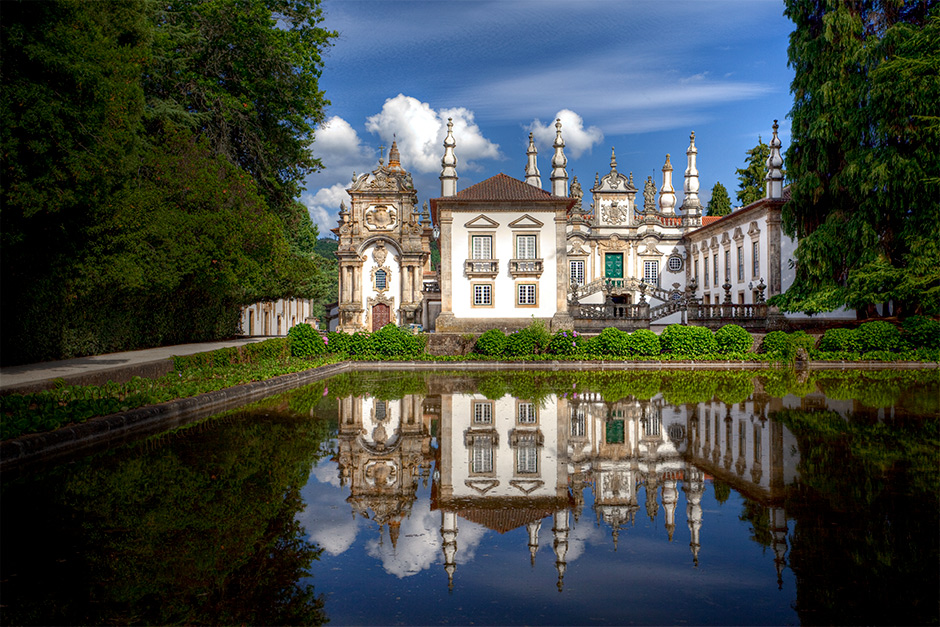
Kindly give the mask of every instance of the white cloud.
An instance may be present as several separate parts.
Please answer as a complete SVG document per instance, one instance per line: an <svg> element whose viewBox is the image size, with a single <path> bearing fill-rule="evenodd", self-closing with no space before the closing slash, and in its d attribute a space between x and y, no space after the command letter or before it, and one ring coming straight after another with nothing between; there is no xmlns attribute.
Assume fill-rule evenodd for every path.
<svg viewBox="0 0 940 627"><path fill-rule="evenodd" d="M313 222L318 227L321 238L329 235L329 230L337 226L340 203L345 201L349 206L349 199L346 189L346 183L337 183L329 187L322 188L314 194L306 192L301 195L301 201L307 208Z"/></svg>
<svg viewBox="0 0 940 627"><path fill-rule="evenodd" d="M461 166L472 170L476 167L473 161L481 159L501 159L498 145L485 138L474 120L474 112L464 108L443 109L436 112L429 104L412 97L400 94L395 97L386 100L380 112L366 119L366 130L376 134L388 145L395 139L401 154L402 164L405 169L426 173L439 171L446 128L447 118L453 118L459 172Z"/></svg>
<svg viewBox="0 0 940 627"><path fill-rule="evenodd" d="M297 514L297 519L307 531L310 541L320 546L328 553L335 556L343 553L352 546L358 533L360 521L352 516L349 505L346 501L348 488L333 487L332 477L338 477L338 467L334 461L321 462L310 474L328 485L311 481L300 491L305 503L304 509Z"/></svg>
<svg viewBox="0 0 940 627"><path fill-rule="evenodd" d="M572 159L577 159L585 152L590 152L593 146L603 141L604 136L601 130L594 125L584 129L584 123L582 117L569 109L562 109L554 116L562 122L562 137L565 142L565 155ZM554 120L544 125L539 119L535 119L526 129L532 131L538 144L544 147L549 147L553 145L556 134L555 124ZM553 153L550 148L547 154L552 155Z"/></svg>

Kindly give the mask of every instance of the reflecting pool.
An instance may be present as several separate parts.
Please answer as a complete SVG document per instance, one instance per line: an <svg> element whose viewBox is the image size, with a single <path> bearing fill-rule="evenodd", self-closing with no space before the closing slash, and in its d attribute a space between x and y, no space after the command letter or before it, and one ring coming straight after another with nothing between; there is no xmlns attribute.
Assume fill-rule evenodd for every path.
<svg viewBox="0 0 940 627"><path fill-rule="evenodd" d="M543 372L469 374L363 373L341 375L161 436L25 476L2 478L2 623L7 624L195 623L232 624L652 624L937 623L940 604L940 480L940 384L937 371L793 374L620 372L563 374Z"/></svg>

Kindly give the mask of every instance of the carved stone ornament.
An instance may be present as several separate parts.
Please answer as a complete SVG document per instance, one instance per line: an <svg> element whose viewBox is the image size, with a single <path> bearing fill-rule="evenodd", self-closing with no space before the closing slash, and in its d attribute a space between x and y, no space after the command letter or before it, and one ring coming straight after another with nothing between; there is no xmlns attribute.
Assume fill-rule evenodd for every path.
<svg viewBox="0 0 940 627"><path fill-rule="evenodd" d="M567 255L587 255L591 253L585 246L583 241L579 239L572 239L570 245Z"/></svg>
<svg viewBox="0 0 940 627"><path fill-rule="evenodd" d="M605 241L602 240L598 242L598 246L603 249L620 250L626 249L629 245L627 241L621 239L617 234L612 234L609 240Z"/></svg>
<svg viewBox="0 0 940 627"><path fill-rule="evenodd" d="M375 205L369 207L365 213L365 221L369 230L388 230L395 226L397 217L397 212L394 207L383 205Z"/></svg>
<svg viewBox="0 0 940 627"><path fill-rule="evenodd" d="M373 258L377 266L383 266L387 257L387 250L382 242L379 242L375 247L373 251Z"/></svg>
<svg viewBox="0 0 940 627"><path fill-rule="evenodd" d="M655 201L656 187L651 176L649 176L644 187L644 212L655 212Z"/></svg>
<svg viewBox="0 0 940 627"><path fill-rule="evenodd" d="M627 220L628 209L629 205L627 201L621 201L623 200L615 202L617 203L607 201L603 203L603 216L605 221L611 224L621 224Z"/></svg>

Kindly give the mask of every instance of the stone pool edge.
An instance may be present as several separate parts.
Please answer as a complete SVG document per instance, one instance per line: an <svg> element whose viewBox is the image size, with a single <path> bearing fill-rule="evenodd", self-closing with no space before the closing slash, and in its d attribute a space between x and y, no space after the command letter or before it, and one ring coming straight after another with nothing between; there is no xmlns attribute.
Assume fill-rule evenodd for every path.
<svg viewBox="0 0 940 627"><path fill-rule="evenodd" d="M38 462L45 463L79 453L85 454L185 425L207 416L342 373L354 371L470 371L511 370L580 371L591 370L765 370L775 366L766 362L729 361L725 362L665 361L553 361L528 362L484 361L442 362L412 361L349 361L321 366L242 385L90 419L85 422L65 426L50 432L31 434L0 442L0 472ZM883 370L938 369L940 364L928 362L808 362L808 370Z"/></svg>

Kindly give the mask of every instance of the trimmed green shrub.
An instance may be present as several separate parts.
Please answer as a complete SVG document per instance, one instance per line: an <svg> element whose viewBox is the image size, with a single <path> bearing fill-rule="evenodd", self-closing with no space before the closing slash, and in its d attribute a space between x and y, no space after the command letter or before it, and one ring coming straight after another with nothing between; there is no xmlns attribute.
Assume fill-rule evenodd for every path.
<svg viewBox="0 0 940 627"><path fill-rule="evenodd" d="M630 334L626 339L626 344L630 354L644 356L656 356L660 354L661 350L661 346L659 336L651 330L645 329L639 329Z"/></svg>
<svg viewBox="0 0 940 627"><path fill-rule="evenodd" d="M917 348L924 348L932 350L940 349L940 321L924 316L917 315L909 317L902 322L903 337L910 347Z"/></svg>
<svg viewBox="0 0 940 627"><path fill-rule="evenodd" d="M724 354L733 353L744 353L749 352L753 344L753 338L751 334L739 325L733 324L728 324L718 329L715 333L715 338L719 352Z"/></svg>
<svg viewBox="0 0 940 627"><path fill-rule="evenodd" d="M897 327L890 323L885 321L870 321L859 326L858 331L859 338L862 348L862 352L879 351L892 351L901 348L902 341L900 331Z"/></svg>
<svg viewBox="0 0 940 627"><path fill-rule="evenodd" d="M674 324L666 327L659 337L662 352L676 356L691 357L715 353L717 352L717 344L714 334L709 328Z"/></svg>
<svg viewBox="0 0 940 627"><path fill-rule="evenodd" d="M806 352L808 354L815 349L816 343L816 339L804 331L801 330L792 332L787 336L795 355L796 349L803 348Z"/></svg>
<svg viewBox="0 0 940 627"><path fill-rule="evenodd" d="M546 327L544 322L533 318L526 330L530 335L535 343L536 349L535 354L541 353L547 351L549 345L552 338L551 334Z"/></svg>
<svg viewBox="0 0 940 627"><path fill-rule="evenodd" d="M601 350L598 341L598 335L590 338L582 338L578 346L578 352L577 354L590 357L601 356Z"/></svg>
<svg viewBox="0 0 940 627"><path fill-rule="evenodd" d="M365 355L371 353L370 337L370 333L362 331L358 331L352 334L346 335L346 352L350 355Z"/></svg>
<svg viewBox="0 0 940 627"><path fill-rule="evenodd" d="M424 348L424 342L422 338L390 322L368 338L368 353L380 357L414 357L420 355Z"/></svg>
<svg viewBox="0 0 940 627"><path fill-rule="evenodd" d="M555 333L548 345L547 352L554 355L573 355L578 353L582 339L580 334L573 330L571 331L559 331Z"/></svg>
<svg viewBox="0 0 940 627"><path fill-rule="evenodd" d="M856 329L838 328L826 330L819 344L819 350L827 352L849 352L856 353L861 352L861 344L858 333Z"/></svg>
<svg viewBox="0 0 940 627"><path fill-rule="evenodd" d="M287 335L290 345L291 354L296 357L307 358L320 355L326 353L326 345L322 336L310 325L305 323L301 323L294 326L289 330Z"/></svg>
<svg viewBox="0 0 940 627"><path fill-rule="evenodd" d="M499 356L503 354L506 348L507 342L507 336L499 329L490 329L482 334L477 340L474 346L474 352L484 355L491 356Z"/></svg>
<svg viewBox="0 0 940 627"><path fill-rule="evenodd" d="M759 352L766 354L787 357L794 354L794 348L787 334L782 331L773 331L764 336L760 346Z"/></svg>
<svg viewBox="0 0 940 627"><path fill-rule="evenodd" d="M246 344L238 348L239 354L238 363L259 363L266 360L283 360L292 355L291 340L282 338L272 338L264 341Z"/></svg>
<svg viewBox="0 0 940 627"><path fill-rule="evenodd" d="M333 332L328 332L326 336L326 351L329 353L342 354L348 352L348 335L344 333L335 331Z"/></svg>
<svg viewBox="0 0 940 627"><path fill-rule="evenodd" d="M527 328L513 332L507 336L507 341L505 350L505 354L511 356L526 356L536 354L538 347L538 343L535 335L530 328Z"/></svg>
<svg viewBox="0 0 940 627"><path fill-rule="evenodd" d="M628 342L629 334L612 327L608 327L601 332L597 337L597 344L602 354L611 356L620 357L628 356L630 353Z"/></svg>

